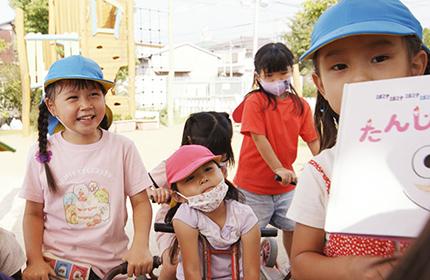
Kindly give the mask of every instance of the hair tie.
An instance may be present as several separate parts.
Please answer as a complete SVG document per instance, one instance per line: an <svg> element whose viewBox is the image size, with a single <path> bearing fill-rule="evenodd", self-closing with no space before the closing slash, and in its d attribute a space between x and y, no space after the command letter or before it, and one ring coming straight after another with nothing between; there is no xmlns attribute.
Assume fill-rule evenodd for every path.
<svg viewBox="0 0 430 280"><path fill-rule="evenodd" d="M36 160L40 163L45 164L43 163L47 163L51 160L52 154L52 152L50 151L45 152L47 153L43 153L37 152L36 156Z"/></svg>

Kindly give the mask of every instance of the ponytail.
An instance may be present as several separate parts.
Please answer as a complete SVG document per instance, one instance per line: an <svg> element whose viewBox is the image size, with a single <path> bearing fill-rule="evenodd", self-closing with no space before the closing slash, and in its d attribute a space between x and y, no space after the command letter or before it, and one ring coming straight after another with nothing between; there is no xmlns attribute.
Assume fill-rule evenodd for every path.
<svg viewBox="0 0 430 280"><path fill-rule="evenodd" d="M48 127L48 122L50 114L46 105L44 101L39 105L38 128L38 136L39 150L36 157L39 162L44 165L45 172L49 190L55 193L57 189L52 173L48 164L50 160L52 155L51 151L47 151L48 139L47 141Z"/></svg>
<svg viewBox="0 0 430 280"><path fill-rule="evenodd" d="M320 140L320 152L325 149L331 148L335 145L336 141L338 127L339 115L332 110L327 100L318 91L317 98L315 107L314 120L315 126L317 130Z"/></svg>

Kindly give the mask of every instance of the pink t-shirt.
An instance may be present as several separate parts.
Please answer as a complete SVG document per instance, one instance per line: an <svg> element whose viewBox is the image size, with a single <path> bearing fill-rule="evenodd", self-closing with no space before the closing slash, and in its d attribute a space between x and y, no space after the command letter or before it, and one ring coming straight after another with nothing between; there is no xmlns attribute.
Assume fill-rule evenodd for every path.
<svg viewBox="0 0 430 280"><path fill-rule="evenodd" d="M121 263L121 259L126 252L129 240L124 229L127 220L126 199L142 191L151 185L147 172L135 146L129 139L103 130L102 138L96 143L85 145L78 145L69 143L62 138L61 133L54 134L49 140L50 144L48 148L52 153L52 158L49 164L57 186L57 192L53 193L48 190L46 177L43 165L36 161L35 156L38 149L36 144L30 152L26 173L21 194L24 199L45 204L43 209L45 217L43 240L43 250L62 258L92 265L94 270L99 276L103 276L108 270Z"/></svg>

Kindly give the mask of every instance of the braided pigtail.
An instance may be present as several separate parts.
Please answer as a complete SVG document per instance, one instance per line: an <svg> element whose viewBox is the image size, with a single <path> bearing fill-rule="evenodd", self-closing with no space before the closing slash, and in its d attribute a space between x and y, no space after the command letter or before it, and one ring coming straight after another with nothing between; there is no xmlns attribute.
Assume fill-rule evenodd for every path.
<svg viewBox="0 0 430 280"><path fill-rule="evenodd" d="M47 138L48 130L48 122L50 114L46 105L43 101L39 106L38 129L38 136L39 150L36 156L37 161L44 165L49 190L53 192L57 192L57 188L51 171L48 164L52 156L52 152L47 149L48 142Z"/></svg>

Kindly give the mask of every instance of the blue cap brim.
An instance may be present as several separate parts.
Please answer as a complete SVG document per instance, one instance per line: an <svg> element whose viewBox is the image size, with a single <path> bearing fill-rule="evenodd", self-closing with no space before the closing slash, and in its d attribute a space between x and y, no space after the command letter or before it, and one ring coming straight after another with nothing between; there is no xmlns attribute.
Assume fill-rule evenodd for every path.
<svg viewBox="0 0 430 280"><path fill-rule="evenodd" d="M332 42L342 38L358 35L395 35L399 36L412 35L416 35L416 32L413 30L397 23L385 21L367 21L348 25L337 29L323 36L313 43L311 48L310 48L301 56L299 60L302 61L306 59L311 58L314 53L321 48L326 45Z"/></svg>

